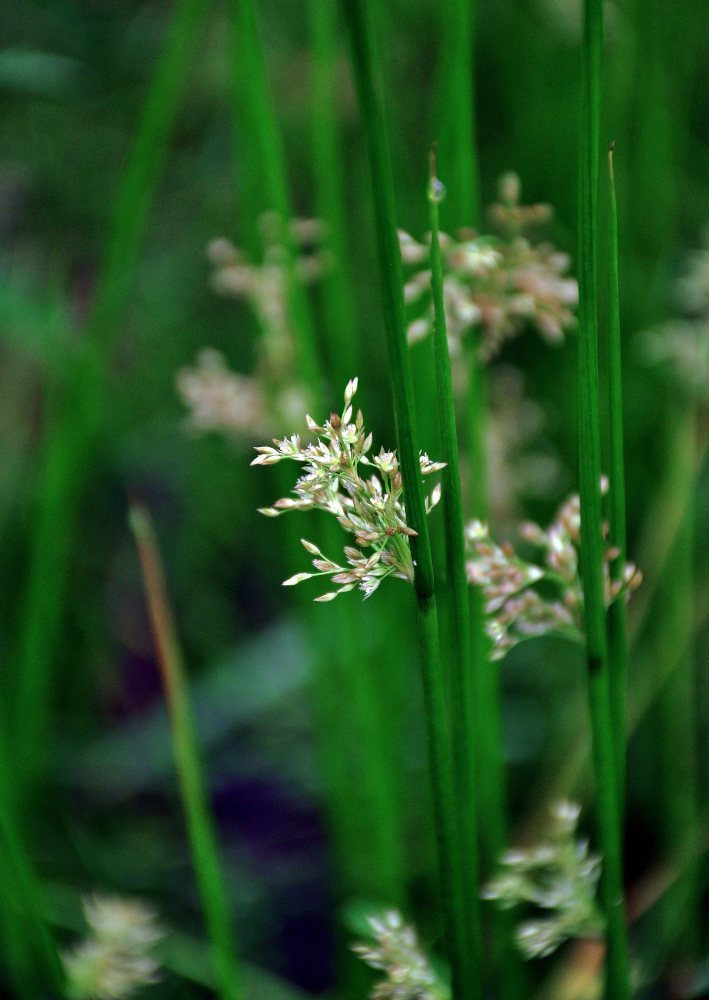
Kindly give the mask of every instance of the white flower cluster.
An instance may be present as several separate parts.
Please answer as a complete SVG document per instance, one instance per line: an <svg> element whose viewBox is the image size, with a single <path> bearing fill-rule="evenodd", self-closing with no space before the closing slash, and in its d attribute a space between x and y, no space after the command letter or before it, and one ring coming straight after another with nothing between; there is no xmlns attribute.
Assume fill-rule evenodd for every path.
<svg viewBox="0 0 709 1000"><path fill-rule="evenodd" d="M603 922L595 898L600 872L601 858L589 853L588 841L574 838L581 807L571 802L561 802L552 808L553 825L548 842L534 848L509 850L502 858L502 872L483 890L483 898L494 900L502 909L510 909L521 904L531 905L541 911L538 915L523 922L516 929L516 942L526 958L546 957L568 939L595 936L602 932Z"/></svg>
<svg viewBox="0 0 709 1000"><path fill-rule="evenodd" d="M453 355L461 353L465 332L477 325L481 330L480 353L482 361L488 361L498 353L505 341L515 336L528 324L536 328L546 341L557 344L575 321L572 309L578 304L578 286L576 280L565 276L570 264L568 256L547 243L532 244L521 234L530 224L548 220L552 214L548 205L519 206L520 184L515 174L506 174L501 179L499 187L500 202L491 207L490 216L502 236L480 236L472 231L461 231L455 239L442 233L440 239L443 263L443 289L449 347ZM407 304L424 304L424 312L409 323L409 341L413 342L429 335L433 325L433 312L430 303L430 270L415 272L404 287ZM402 258L406 265L419 266L429 261L429 245L419 243L402 230L399 235Z"/></svg>
<svg viewBox="0 0 709 1000"><path fill-rule="evenodd" d="M641 333L638 340L639 352L646 363L662 366L674 382L706 404L709 400L709 228L704 234L704 248L694 250L688 255L683 275L676 281L674 289L676 306L681 316Z"/></svg>
<svg viewBox="0 0 709 1000"><path fill-rule="evenodd" d="M293 337L289 318L288 295L290 276L304 283L312 283L322 274L324 256L316 250L323 236L323 225L317 220L295 219L286 232L281 218L274 213L266 213L258 220L264 250L262 263L256 265L248 260L244 252L225 238L218 238L211 241L207 249L208 258L214 266L211 282L216 293L229 297L246 299L256 315L263 335L263 348L267 365L281 371L290 371L293 357ZM292 245L298 249L297 255L292 255Z"/></svg>
<svg viewBox="0 0 709 1000"><path fill-rule="evenodd" d="M492 642L491 659L500 660L517 644L527 638L552 633L582 642L584 633L582 586L578 563L581 521L579 496L575 493L561 506L553 523L545 530L533 522L525 522L519 529L524 540L541 550L543 563L531 563L519 557L509 543L499 545L490 538L488 526L476 520L466 526L465 535L473 557L467 562L468 582L482 588L485 599L486 631ZM611 580L609 563L620 555L616 549L608 549L604 556L605 601L606 607L623 594L628 594L641 583L642 575L632 563L625 563L621 580ZM545 583L547 592L556 596L544 596L532 588L541 581ZM604 479L602 489L608 489Z"/></svg>
<svg viewBox="0 0 709 1000"><path fill-rule="evenodd" d="M369 917L368 922L376 943L356 943L352 948L370 967L385 972L385 978L376 984L371 993L372 1000L440 1000L444 993L418 943L416 932L412 926L404 924L401 914L395 910L385 912L381 917Z"/></svg>
<svg viewBox="0 0 709 1000"><path fill-rule="evenodd" d="M142 986L156 982L158 978L159 964L151 953L152 948L165 934L157 924L154 912L140 901L108 897L96 896L84 901L84 912L91 934L62 956L67 979L67 996L73 1000L124 1000Z"/></svg>
<svg viewBox="0 0 709 1000"><path fill-rule="evenodd" d="M266 516L277 516L287 511L318 508L333 514L345 530L354 536L357 547L348 546L344 549L347 565L341 565L325 557L314 544L304 539L302 543L308 552L316 557L313 562L316 572L299 573L284 581L284 585L294 585L314 576L327 575L340 587L319 597L317 601L328 601L358 585L366 597L373 593L383 580L391 575L413 582L414 572L408 537L417 533L406 524L406 514L402 498L403 485L396 452L383 450L371 460L368 456L372 443L372 434L366 435L361 409L353 422L352 400L359 381L355 378L346 386L344 411L341 416L334 414L320 427L310 416L306 417L308 428L318 436L317 442L302 446L298 435L274 441L275 447L265 446L255 448L260 453L251 465L271 465L287 459L303 463L303 474L292 488L296 498L281 498L272 507L260 509ZM421 474L425 475L441 470L445 463L434 463L423 453L420 457ZM439 502L441 489L439 483L424 502L427 514ZM377 471L365 479L360 475L360 466L372 467Z"/></svg>
<svg viewBox="0 0 709 1000"><path fill-rule="evenodd" d="M295 344L289 313L289 287L292 280L310 284L322 273L324 256L319 250L324 228L318 220L294 219L287 232L280 217L267 212L259 221L264 252L262 263L250 263L243 251L224 238L217 238L208 245L207 254L214 267L211 284L220 295L247 300L255 315L260 331L256 344L256 372L248 376L229 371L221 354L212 348L201 351L194 366L184 368L176 375L177 390L189 412L188 427L193 432L217 431L238 438L258 436L303 412L307 405L305 390L293 382Z"/></svg>

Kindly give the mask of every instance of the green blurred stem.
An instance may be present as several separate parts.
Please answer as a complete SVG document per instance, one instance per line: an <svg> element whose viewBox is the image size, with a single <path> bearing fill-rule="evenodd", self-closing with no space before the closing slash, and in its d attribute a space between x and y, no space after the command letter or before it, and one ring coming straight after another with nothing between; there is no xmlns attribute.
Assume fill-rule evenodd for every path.
<svg viewBox="0 0 709 1000"><path fill-rule="evenodd" d="M132 503L129 514L130 525L136 540L169 717L173 750L196 878L210 942L218 994L222 1000L241 1000L244 996L242 972L234 950L234 932L226 895L226 884L220 862L216 832L205 785L202 761L189 699L187 681L151 517L146 508Z"/></svg>
<svg viewBox="0 0 709 1000"><path fill-rule="evenodd" d="M34 871L18 821L16 801L10 792L14 778L11 768L9 750L3 734L0 738L0 863L3 874L4 886L0 902L0 939L11 982L3 985L13 987L16 995L24 1000L31 1000L47 989L53 990L57 996L63 995L64 975L58 952L47 921L40 880Z"/></svg>
<svg viewBox="0 0 709 1000"><path fill-rule="evenodd" d="M463 901L471 960L479 968L482 964L482 955L479 900L477 774L475 695L474 668L485 668L485 662L474 664L472 658L469 590L467 581L463 514L456 424L444 302L442 263L439 239L439 203L441 192L436 172L435 153L431 150L429 196L431 236L431 282L434 310L434 347L439 423L441 432L442 458L447 464L442 474L447 570L451 599L454 637L450 669L452 750L455 770L454 783L459 812L458 829ZM475 618L475 627L482 633L482 618ZM478 642L475 648L485 653L482 643Z"/></svg>
<svg viewBox="0 0 709 1000"><path fill-rule="evenodd" d="M407 522L418 534L410 540L414 562L427 729L439 862L441 898L446 926L446 946L451 966L453 995L459 1000L482 997L481 968L473 962L475 934L467 924L462 890L461 863L457 828L458 818L444 680L440 653L432 558L422 494L419 457L415 444L415 416L414 397L404 315L402 269L397 236L391 163L378 86L378 65L365 0L344 0L344 8L350 32L352 63L363 128L372 191L374 222L385 328L392 381L399 456L406 495Z"/></svg>
<svg viewBox="0 0 709 1000"><path fill-rule="evenodd" d="M38 476L38 506L35 514L28 570L19 617L21 630L16 658L17 685L15 751L19 769L18 786L34 786L45 763L50 726L54 657L65 607L70 557L76 541L78 518L94 446L104 418L107 397L105 383L111 350L118 334L120 316L128 301L134 283L140 249L154 194L163 168L169 137L188 75L187 70L200 38L200 28L211 3L206 0L179 0L145 101L131 152L121 181L83 343L61 392L55 389L48 398Z"/></svg>
<svg viewBox="0 0 709 1000"><path fill-rule="evenodd" d="M622 369L619 293L617 208L613 164L614 142L609 151L609 178L610 194L608 262L609 278L609 305L607 331L608 377L605 384L606 394L606 407L609 432L609 547L617 549L618 554L611 564L611 581L622 582L627 553L626 536L626 512L623 425ZM621 826L623 821L625 790L627 666L627 624L626 601L624 596L612 603L608 613L608 651L610 703L618 784L618 798Z"/></svg>
<svg viewBox="0 0 709 1000"><path fill-rule="evenodd" d="M625 1000L630 994L628 946L623 897L622 860L617 768L610 699L605 607L604 603L602 515L600 485L601 475L596 273L597 239L597 195L602 46L602 0L584 0L579 207L579 390L578 394L579 476L581 507L581 566L584 596L588 689L592 739L592 754L597 790L597 814L604 865L602 883L603 905L606 921L607 956L605 996L610 1000Z"/></svg>
<svg viewBox="0 0 709 1000"><path fill-rule="evenodd" d="M337 72L338 42L338 7L332 0L309 0L310 21L312 44L312 140L317 216L326 225L325 244L331 255L322 282L324 314L327 331L326 344L330 346L330 367L337 387L344 386L359 370L355 300L346 265L348 256L346 208L344 194L344 180L346 173L342 157L337 114L338 84Z"/></svg>
<svg viewBox="0 0 709 1000"><path fill-rule="evenodd" d="M440 14L442 56L439 60L440 158L449 193L451 219L449 225L478 227L480 214L478 169L476 149L474 74L475 28L477 0L442 0L439 6ZM444 205L444 217L448 214Z"/></svg>
<svg viewBox="0 0 709 1000"><path fill-rule="evenodd" d="M657 664L678 655L679 662L657 700L660 810L660 828L663 852L669 859L683 854L684 868L663 901L663 937L674 944L675 954L685 960L695 961L699 958L702 884L699 866L699 784L697 754L697 696L694 659L695 601L694 549L695 545L695 499L698 468L696 438L697 415L694 401L680 402L674 392L667 414L667 493L671 507L684 511L657 597L654 627Z"/></svg>
<svg viewBox="0 0 709 1000"><path fill-rule="evenodd" d="M291 228L292 212L285 161L275 108L269 90L260 30L253 0L229 0L228 6L232 69L234 76L234 94L235 128L243 137L247 161L246 200L252 209L271 210L277 214L283 226L282 234L287 248L287 294L296 350L298 371L303 383L311 392L311 401L314 405L322 396L322 385L313 324L305 288L296 270L296 245Z"/></svg>

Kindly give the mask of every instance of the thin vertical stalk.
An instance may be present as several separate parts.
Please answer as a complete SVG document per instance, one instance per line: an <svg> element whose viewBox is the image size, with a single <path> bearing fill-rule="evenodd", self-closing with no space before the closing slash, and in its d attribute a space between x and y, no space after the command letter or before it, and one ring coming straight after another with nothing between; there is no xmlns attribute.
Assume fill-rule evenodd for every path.
<svg viewBox="0 0 709 1000"><path fill-rule="evenodd" d="M332 345L329 361L336 384L342 387L360 369L353 291L346 266L348 253L346 233L347 229L343 180L345 173L336 114L338 91L337 69L338 41L338 7L329 0L310 0L309 6L312 43L312 139L317 215L326 225L325 244L332 255L322 281L324 314L328 333L326 343Z"/></svg>
<svg viewBox="0 0 709 1000"><path fill-rule="evenodd" d="M625 475L623 431L622 372L619 294L617 209L613 162L614 142L609 149L609 180L610 192L608 265L609 275L609 306L607 330L608 358L608 377L606 383L606 404L609 433L609 545L619 553L611 565L611 581L621 583L627 554L626 529ZM627 619L625 597L612 603L608 613L608 651L610 704L618 782L618 799L621 825L625 792L627 656Z"/></svg>
<svg viewBox="0 0 709 1000"><path fill-rule="evenodd" d="M343 0L350 33L352 63L365 140L369 170L384 319L392 381L398 445L403 480L406 485L407 522L418 534L411 539L422 659L422 670L439 861L441 898L446 926L446 946L451 966L453 995L459 1000L482 997L481 969L472 962L473 936L466 925L457 824L457 816L444 683L440 655L437 612L432 560L421 486L420 465L415 443L415 406L404 314L402 268L397 238L391 163L376 74L377 62L365 0Z"/></svg>
<svg viewBox="0 0 709 1000"><path fill-rule="evenodd" d="M472 962L480 968L482 957L479 902L477 772L475 699L469 607L469 590L466 572L464 526L456 424L444 302L442 264L439 236L439 203L444 191L436 173L435 149L430 153L429 214L431 230L431 282L434 311L434 348L439 424L441 432L442 458L446 463L442 476L445 523L446 560L451 599L454 639L452 648L451 677L451 731L455 789L459 805L458 834L465 919ZM482 621L476 620L475 624L482 630Z"/></svg>
<svg viewBox="0 0 709 1000"><path fill-rule="evenodd" d="M355 871L357 812L343 762L352 752L346 736L353 732L368 733L360 752L361 767L360 784L368 801L371 852L376 861L367 877L377 876L376 891L373 880L367 883L368 891L389 895L397 903L403 902L405 879L404 841L397 804L395 775L387 770L379 750L387 743L386 720L370 709L379 692L371 690L371 676L362 671L360 659L361 641L356 625L340 606L329 610L337 619L337 628L320 629L314 619L321 609L307 609L315 645L313 691L323 767L336 846L345 870ZM237 124L257 151L251 162L258 181L249 182L246 189L254 192L255 205L274 210L283 220L286 240L292 213L285 159L274 105L270 92L254 0L230 0L232 60L239 73L235 80L234 104L240 119ZM287 300L296 346L297 375L308 391L312 406L321 407L323 383L311 307L303 284L295 272L295 247L289 243ZM317 168L337 253L343 252L343 212L332 110L322 111L316 127L317 155L325 159ZM319 87L324 89L329 72L331 102L334 30L332 6L319 0L318 10L313 10L313 28L318 31ZM345 327L336 329L332 339L354 338L351 310L342 275L327 299L328 319L334 326L342 321ZM354 357L352 347L344 347L338 355L337 373L348 380L357 373L344 369L343 359ZM364 890L356 880L346 886L347 892ZM332 657L337 657L342 676L338 679L332 665ZM338 529L332 527L333 545L339 540ZM338 727L331 726L332 719L340 720Z"/></svg>
<svg viewBox="0 0 709 1000"><path fill-rule="evenodd" d="M683 856L683 869L663 900L661 914L663 939L672 944L672 956L684 961L698 961L700 946L702 881L699 866L699 784L697 754L697 697L694 654L695 614L695 583L694 560L696 519L695 504L698 471L697 454L697 412L694 400L680 401L674 392L666 419L667 497L670 507L683 513L656 599L656 611L653 625L655 654L658 673L665 661L676 659L676 668L663 686L657 702L657 739L661 847L666 858Z"/></svg>
<svg viewBox="0 0 709 1000"><path fill-rule="evenodd" d="M440 159L450 195L450 204L455 207L455 218L451 221L464 226L477 226L480 214L478 169L476 147L474 74L475 28L477 0L445 0L440 4L442 56L439 60L440 144Z"/></svg>
<svg viewBox="0 0 709 1000"><path fill-rule="evenodd" d="M33 869L18 822L16 800L10 793L12 781L8 747L3 735L0 739L0 862L4 875L5 885L0 906L0 935L10 981L18 997L29 1000L50 988L59 996L63 994L64 975L56 945L49 929L40 883Z"/></svg>
<svg viewBox="0 0 709 1000"><path fill-rule="evenodd" d="M581 569L583 582L589 703L592 739L592 753L597 790L597 816L604 863L602 885L606 929L607 951L605 996L611 1000L623 1000L630 995L628 949L623 896L620 814L613 728L611 720L603 572L603 548L600 482L601 471L596 278L598 161L602 48L602 0L584 0L579 206L579 386L578 398L579 476L581 507Z"/></svg>
<svg viewBox="0 0 709 1000"><path fill-rule="evenodd" d="M227 899L214 822L205 785L203 765L188 695L188 685L165 581L164 572L150 515L146 508L133 503L130 509L129 519L138 550L170 724L173 751L196 878L210 942L218 995L223 1000L241 1000L244 996L242 971L234 950L234 932Z"/></svg>
<svg viewBox="0 0 709 1000"><path fill-rule="evenodd" d="M271 210L278 215L283 226L283 236L287 249L287 292L300 376L316 403L322 395L321 373L317 353L314 329L306 292L295 268L295 246L290 228L292 212L284 155L275 109L269 90L260 31L253 0L229 0L229 22L236 125L246 137L245 146L252 163L246 187L253 206Z"/></svg>
<svg viewBox="0 0 709 1000"><path fill-rule="evenodd" d="M102 422L107 395L104 390L105 375L120 316L131 293L148 216L167 151L167 144L188 74L187 69L200 38L200 28L210 5L208 0L181 0L177 7L144 104L131 152L119 188L110 231L100 269L82 351L62 392L50 401L38 474L39 492L27 577L19 618L22 627L16 658L17 675L15 748L21 784L34 784L45 760L51 713L53 659L65 606L69 560L75 542L81 498L93 447Z"/></svg>

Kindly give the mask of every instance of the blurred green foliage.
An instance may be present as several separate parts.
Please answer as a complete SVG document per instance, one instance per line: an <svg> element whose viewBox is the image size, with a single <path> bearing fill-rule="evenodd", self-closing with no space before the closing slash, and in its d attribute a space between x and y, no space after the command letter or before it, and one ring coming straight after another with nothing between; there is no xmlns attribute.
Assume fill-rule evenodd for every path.
<svg viewBox="0 0 709 1000"><path fill-rule="evenodd" d="M210 291L204 247L216 235L247 242L261 208L244 197L250 134L234 126L226 5L214 3L191 65L129 297L113 335L102 424L78 493L78 532L71 540L66 592L53 658L52 747L29 824L31 851L41 873L58 885L150 893L185 932L200 933L172 780L168 777L159 685L134 548L126 524L127 492L143 497L155 516L213 778L238 921L249 956L315 990L329 983L328 862L322 838L321 785L305 689L309 642L301 624L288 624L291 594L279 588L285 573L282 534L255 512L275 498L273 479L249 467L250 447L187 434L174 376L206 344L219 349L237 372L254 368L255 319L244 305ZM85 325L135 128L174 12L166 0L9 0L0 10L0 652L12 664L23 628L21 609L41 483L43 436L85 337ZM615 140L620 234L621 317L624 341L629 553L642 567L641 538L651 553L657 524L677 512L651 505L670 467L671 451L661 430L680 390L646 367L634 334L673 315L672 282L709 221L709 38L700 1L618 0L608 4L602 144ZM572 0L483 0L477 12L477 118L483 206L493 201L498 176L510 168L521 174L524 202L551 202L556 212L547 234L562 249L576 255L579 17ZM385 90L400 226L418 237L426 230L426 159L429 142L437 137L439 5L430 0L391 0L377 9L385 63ZM549 654L523 646L503 675L514 816L523 817L543 801L529 799L530 782L543 787L586 718L572 698L581 681L577 653L550 642ZM361 135L344 43L338 68L338 100L348 227L348 266L356 295L362 405L377 440L394 442ZM299 216L315 212L310 126L310 45L304 4L263 0L258 6L268 72L283 138L293 202ZM419 697L406 643L386 630L391 620L410 624L411 609L389 595L375 611L352 594L343 597L376 666L404 706L392 733L412 782L425 786ZM551 350L532 337L508 345L504 360L524 369L528 391L546 408L548 445L559 456L567 485L576 482L575 344ZM628 813L636 839L653 821L653 740L647 721L632 747ZM405 794L415 897L427 900L432 854L426 795ZM697 646L706 648L707 478L701 467L696 504ZM325 328L319 293L312 295L324 357L336 350L338 331ZM630 672L657 671L651 646L639 643ZM4 725L18 682L9 668L0 677ZM527 513L546 523L562 496L531 501ZM440 207L444 229L466 225L449 200ZM330 365L326 395L335 410L342 396ZM428 356L423 345L414 349L420 378ZM709 691L702 681L696 711L707 709ZM445 181L446 148L440 147L439 172ZM56 919L71 930L55 899ZM601 219L608 202L601 183ZM312 902L295 905L304 890Z"/></svg>

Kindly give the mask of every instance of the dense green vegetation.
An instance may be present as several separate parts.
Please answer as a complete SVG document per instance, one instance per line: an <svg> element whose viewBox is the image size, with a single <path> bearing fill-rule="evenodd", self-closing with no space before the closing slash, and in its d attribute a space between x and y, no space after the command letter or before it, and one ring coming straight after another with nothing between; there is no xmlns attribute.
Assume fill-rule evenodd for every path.
<svg viewBox="0 0 709 1000"><path fill-rule="evenodd" d="M168 933L155 946L163 971L145 997L365 997L375 980L349 946L373 933L365 918L396 908L412 923L441 983L450 966L455 997L577 997L602 964L603 927L608 930L607 996L644 996L702 996L707 990L705 907L707 643L709 320L709 50L699 1L586 0L268 2L27 0L0 9L0 375L2 672L0 680L0 982L17 998L63 995L66 952L86 929L81 899L95 893L145 901ZM528 936L525 962L512 941L524 912L495 907L501 852L516 844L531 852L550 837L563 872L589 862L566 925L554 905L554 949ZM348 483L361 523L301 510L273 522L258 512L291 492L299 471L253 450L294 435L338 444L307 502L322 507L322 483ZM500 639L499 566L537 595ZM372 472L392 499L401 495L397 449L406 503L374 524ZM433 243L433 316L426 233L440 225L440 255ZM566 855L578 822L592 854ZM354 543L375 560L332 564ZM419 450L447 468L424 467L423 492L416 489ZM423 502L442 478L442 501L427 515ZM633 590L617 600L606 614L604 587ZM516 894L526 853L509 866ZM544 634L521 642L535 614ZM606 154L614 141L614 197ZM399 925L380 923L380 946ZM587 533L577 534L576 492Z"/></svg>

